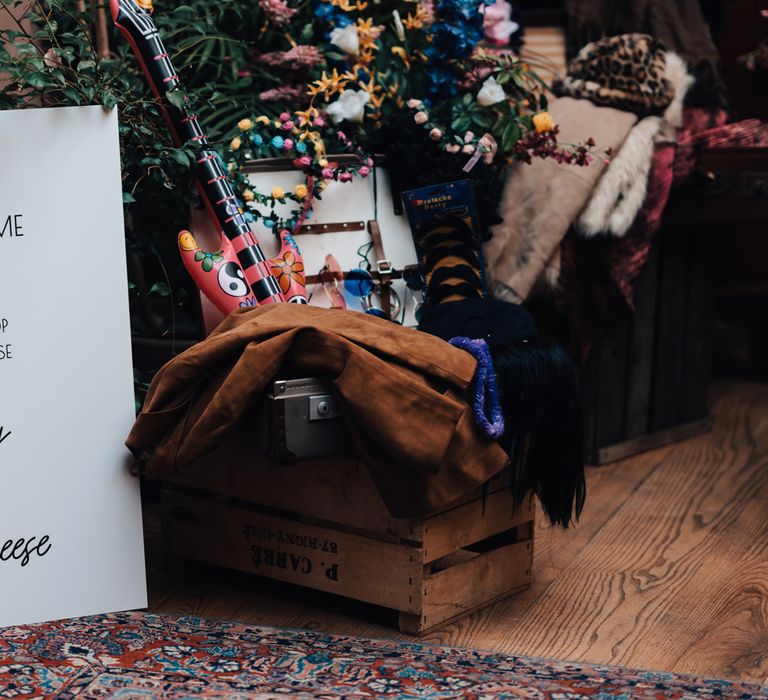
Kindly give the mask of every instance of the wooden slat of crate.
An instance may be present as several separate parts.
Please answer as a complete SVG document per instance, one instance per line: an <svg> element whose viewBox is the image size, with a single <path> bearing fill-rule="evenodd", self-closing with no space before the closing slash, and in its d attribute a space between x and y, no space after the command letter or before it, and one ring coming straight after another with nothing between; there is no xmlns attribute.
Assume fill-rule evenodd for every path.
<svg viewBox="0 0 768 700"><path fill-rule="evenodd" d="M527 588L530 584L533 552L533 541L523 541L481 554L475 554L466 561L426 577L423 582L423 607L420 615L400 613L400 629L413 634L422 634L437 626L457 619Z"/></svg>
<svg viewBox="0 0 768 700"><path fill-rule="evenodd" d="M657 241L651 248L647 262L638 278L635 297L635 315L631 330L627 384L625 427L625 437L628 441L649 432L649 417L651 402L651 390L653 374L653 360L656 325L657 298L659 274L659 246Z"/></svg>
<svg viewBox="0 0 768 700"><path fill-rule="evenodd" d="M687 310L684 333L685 346L683 356L682 376L680 378L680 393L679 422L686 422L704 419L708 411L708 382L711 371L711 362L714 322L714 310L715 292L714 245L713 232L704 230L692 233L689 243L688 256L689 267L687 281Z"/></svg>
<svg viewBox="0 0 768 700"><path fill-rule="evenodd" d="M630 319L623 316L605 334L594 351L598 365L597 400L600 407L596 428L598 445L612 444L623 440L626 409L626 383L629 351Z"/></svg>
<svg viewBox="0 0 768 700"><path fill-rule="evenodd" d="M650 431L661 431L680 424L681 380L685 346L686 293L689 264L688 256L690 232L686 227L681 226L674 230L665 228L660 231L661 257L659 296L654 361L654 373L650 422Z"/></svg>
<svg viewBox="0 0 768 700"><path fill-rule="evenodd" d="M332 522L391 541L409 540L420 541L421 520L394 518L384 503L366 465L356 460L330 459L304 462L293 465L271 463L257 453L252 435L243 429L235 432L217 449L188 466L171 480L173 484L255 503L261 506L298 514L301 518ZM511 475L506 471L488 482L487 492L491 494L509 486ZM482 490L478 489L446 507L446 511L480 497Z"/></svg>
<svg viewBox="0 0 768 700"><path fill-rule="evenodd" d="M424 519L421 537L424 558L424 562L428 563L489 537L532 521L534 517L533 499L528 498L516 509L511 489L504 489L440 514Z"/></svg>
<svg viewBox="0 0 768 700"><path fill-rule="evenodd" d="M533 551L533 501L527 499L519 513L513 513L511 489L488 496L484 513L479 500L428 518L421 530L432 554L413 543L392 543L344 531L343 526L312 524L270 513L221 497L169 489L164 490L164 540L170 554L193 558L393 608L401 613L401 630L418 634L524 589L530 582ZM464 522L462 518L476 518L480 512L480 523ZM452 541L450 533L458 528L459 532ZM435 561L434 553L446 552ZM470 549L458 547L464 542Z"/></svg>
<svg viewBox="0 0 768 700"><path fill-rule="evenodd" d="M166 490L164 494L164 541L171 554L205 561L320 590L350 597L366 602L415 613L420 610L422 593L420 583L423 569L420 550L403 544L393 544L374 539L271 515L258 511L195 495Z"/></svg>

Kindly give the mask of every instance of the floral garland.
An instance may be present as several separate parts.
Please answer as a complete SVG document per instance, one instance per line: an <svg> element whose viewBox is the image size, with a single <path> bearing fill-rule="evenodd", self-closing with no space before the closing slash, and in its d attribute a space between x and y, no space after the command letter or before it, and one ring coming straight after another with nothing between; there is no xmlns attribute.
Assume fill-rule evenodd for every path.
<svg viewBox="0 0 768 700"><path fill-rule="evenodd" d="M558 128L547 111L542 111L520 119L527 129L518 135L512 152L507 155L507 160L518 160L530 163L533 157L552 158L559 162L587 166L592 160L595 143L592 137L582 144L563 146L557 142ZM415 123L424 128L428 135L441 149L453 154L463 153L470 156L464 168L465 173L471 171L480 158L487 164L492 163L498 151L498 143L491 133L486 132L479 137L469 130L462 134L451 130L432 120L426 104L420 100L413 99L406 102Z"/></svg>
<svg viewBox="0 0 768 700"><path fill-rule="evenodd" d="M241 120L237 125L239 133L230 143L228 169L246 206L245 218L250 222L259 221L276 235L287 229L295 234L311 212L312 200L321 198L321 193L331 181L349 182L356 176L367 177L374 166L373 159L358 146L342 131L329 126L315 107L293 113L283 112L276 120L265 116ZM250 181L245 170L246 163L253 160L276 157L288 158L296 169L304 174L304 181L289 192L275 185L268 194L260 192ZM290 202L297 204L288 217L280 217L276 207ZM332 159L344 155L354 155L353 162L341 163ZM328 154L327 147L332 142L333 155Z"/></svg>

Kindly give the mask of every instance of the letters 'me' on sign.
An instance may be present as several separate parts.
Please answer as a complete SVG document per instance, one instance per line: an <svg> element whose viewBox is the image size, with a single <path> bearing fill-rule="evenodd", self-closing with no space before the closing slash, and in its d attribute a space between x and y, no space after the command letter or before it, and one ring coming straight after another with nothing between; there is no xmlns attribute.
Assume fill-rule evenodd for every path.
<svg viewBox="0 0 768 700"><path fill-rule="evenodd" d="M128 473L124 440L133 422L134 411L117 117L97 107L0 111L0 627L146 606L146 589L138 483Z"/></svg>

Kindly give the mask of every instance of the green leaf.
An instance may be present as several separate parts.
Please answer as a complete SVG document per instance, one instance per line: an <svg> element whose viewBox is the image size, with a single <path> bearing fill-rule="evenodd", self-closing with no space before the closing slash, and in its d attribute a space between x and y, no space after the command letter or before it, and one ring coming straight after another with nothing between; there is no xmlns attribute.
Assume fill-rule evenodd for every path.
<svg viewBox="0 0 768 700"><path fill-rule="evenodd" d="M169 103L178 109L182 109L185 105L187 97L183 90L178 89L167 93L166 98Z"/></svg>
<svg viewBox="0 0 768 700"><path fill-rule="evenodd" d="M25 76L26 83L31 87L40 88L47 87L50 83L49 78L43 73L39 72L35 72L29 74Z"/></svg>
<svg viewBox="0 0 768 700"><path fill-rule="evenodd" d="M117 98L111 93L104 93L102 96L101 103L103 107L107 110L111 111L117 104Z"/></svg>
<svg viewBox="0 0 768 700"><path fill-rule="evenodd" d="M134 203L137 201L136 200L131 193L127 192L124 191L122 195L123 197L123 203L125 204L129 204Z"/></svg>
<svg viewBox="0 0 768 700"><path fill-rule="evenodd" d="M162 281L154 283L151 287L149 291L150 295L154 294L165 297L170 295L170 291L169 287L167 283Z"/></svg>
<svg viewBox="0 0 768 700"><path fill-rule="evenodd" d="M173 159L175 161L184 167L189 167L191 161L188 155L184 150L178 149L179 150L172 151L170 155Z"/></svg>
<svg viewBox="0 0 768 700"><path fill-rule="evenodd" d="M206 256L202 263L202 269L206 272L210 272L212 269L214 264L211 258Z"/></svg>

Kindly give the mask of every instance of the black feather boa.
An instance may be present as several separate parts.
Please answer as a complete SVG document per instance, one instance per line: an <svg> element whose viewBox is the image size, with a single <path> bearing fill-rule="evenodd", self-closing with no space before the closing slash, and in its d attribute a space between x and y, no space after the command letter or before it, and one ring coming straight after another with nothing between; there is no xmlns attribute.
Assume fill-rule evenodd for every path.
<svg viewBox="0 0 768 700"><path fill-rule="evenodd" d="M573 516L579 518L586 495L583 461L582 413L579 382L575 365L560 346L533 340L512 346L497 346L491 348L505 422L506 430L499 442L510 457L515 495L519 502L529 492L536 493L548 518L553 523L567 528Z"/></svg>

